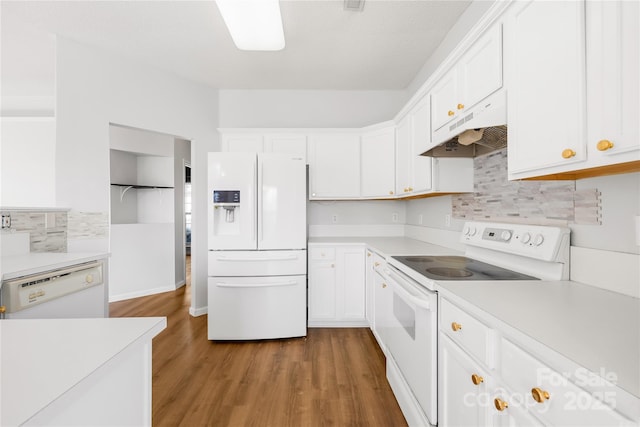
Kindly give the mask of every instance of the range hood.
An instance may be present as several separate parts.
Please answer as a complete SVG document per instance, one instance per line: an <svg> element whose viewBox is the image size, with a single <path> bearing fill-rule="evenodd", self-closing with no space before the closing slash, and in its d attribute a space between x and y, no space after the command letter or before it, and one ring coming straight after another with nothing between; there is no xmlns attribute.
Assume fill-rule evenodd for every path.
<svg viewBox="0 0 640 427"><path fill-rule="evenodd" d="M434 147L423 153L422 156L439 157L474 157L507 147L506 104L506 93L503 88L496 92L466 112L458 119L440 128L433 133Z"/></svg>

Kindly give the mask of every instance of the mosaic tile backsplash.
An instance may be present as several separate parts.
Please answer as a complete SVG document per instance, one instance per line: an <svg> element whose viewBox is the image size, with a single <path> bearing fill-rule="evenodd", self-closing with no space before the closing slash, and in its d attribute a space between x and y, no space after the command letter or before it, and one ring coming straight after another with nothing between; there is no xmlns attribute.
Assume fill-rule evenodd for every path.
<svg viewBox="0 0 640 427"><path fill-rule="evenodd" d="M452 197L452 213L454 218L466 220L486 220L500 222L524 222L543 225L554 224L601 224L601 206L600 193L595 189L576 191L575 181L509 181L507 173L507 148L474 159L474 193L461 194Z"/></svg>
<svg viewBox="0 0 640 427"><path fill-rule="evenodd" d="M17 232L28 232L30 235L30 252L66 252L67 248L67 212L56 211L52 212L40 211L21 211L3 210L2 214L9 213L11 216L11 229Z"/></svg>

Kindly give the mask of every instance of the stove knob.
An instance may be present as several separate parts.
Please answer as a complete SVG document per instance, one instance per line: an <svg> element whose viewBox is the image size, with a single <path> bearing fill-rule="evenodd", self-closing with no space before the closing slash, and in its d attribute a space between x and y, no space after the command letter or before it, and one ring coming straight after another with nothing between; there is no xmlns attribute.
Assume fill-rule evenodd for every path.
<svg viewBox="0 0 640 427"><path fill-rule="evenodd" d="M521 238L521 243L526 244L530 242L531 238L531 234L527 232L523 234Z"/></svg>
<svg viewBox="0 0 640 427"><path fill-rule="evenodd" d="M505 241L509 241L512 235L510 231L506 230L504 230L501 234L501 239Z"/></svg>
<svg viewBox="0 0 640 427"><path fill-rule="evenodd" d="M477 231L476 227L471 227L470 230L469 234L470 236L474 236L477 232Z"/></svg>
<svg viewBox="0 0 640 427"><path fill-rule="evenodd" d="M537 234L534 238L533 243L535 246L539 246L544 242L544 238L542 234Z"/></svg>
<svg viewBox="0 0 640 427"><path fill-rule="evenodd" d="M465 226L463 230L463 234L466 236L468 236L470 233L471 228L469 226Z"/></svg>

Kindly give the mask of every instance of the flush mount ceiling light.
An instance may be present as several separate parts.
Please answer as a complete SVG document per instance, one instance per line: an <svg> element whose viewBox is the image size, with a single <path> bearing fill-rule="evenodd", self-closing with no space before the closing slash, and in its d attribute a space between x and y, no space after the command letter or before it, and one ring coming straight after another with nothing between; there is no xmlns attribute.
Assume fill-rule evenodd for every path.
<svg viewBox="0 0 640 427"><path fill-rule="evenodd" d="M239 50L262 51L271 51L280 50L285 47L284 35L280 10L278 0L216 0L217 5L235 44Z"/></svg>

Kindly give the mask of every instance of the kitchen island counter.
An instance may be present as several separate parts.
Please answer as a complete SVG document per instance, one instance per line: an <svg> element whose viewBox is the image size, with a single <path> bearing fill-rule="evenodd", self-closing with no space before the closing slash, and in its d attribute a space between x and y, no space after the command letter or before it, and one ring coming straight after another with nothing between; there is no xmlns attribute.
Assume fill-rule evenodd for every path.
<svg viewBox="0 0 640 427"><path fill-rule="evenodd" d="M119 425L151 425L151 340L166 327L166 318L162 317L144 318L42 319L2 320L0 326L1 359L0 364L0 388L1 392L0 425L80 425L106 424Z"/></svg>

